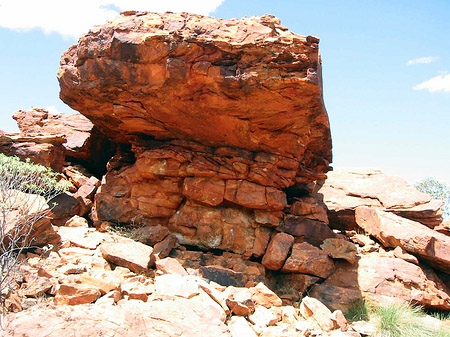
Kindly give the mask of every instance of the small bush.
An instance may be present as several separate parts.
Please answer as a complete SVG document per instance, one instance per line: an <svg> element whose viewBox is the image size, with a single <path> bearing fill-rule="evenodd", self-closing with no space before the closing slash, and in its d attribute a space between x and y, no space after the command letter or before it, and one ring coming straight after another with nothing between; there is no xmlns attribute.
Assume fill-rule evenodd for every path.
<svg viewBox="0 0 450 337"><path fill-rule="evenodd" d="M29 248L32 241L29 237L36 222L47 216L50 209L48 201L64 190L64 186L58 182L59 174L46 167L32 163L28 160L24 162L16 157L10 157L0 154L0 287L1 303L3 303L4 295L8 293L13 279L18 261L18 257L25 249Z"/></svg>

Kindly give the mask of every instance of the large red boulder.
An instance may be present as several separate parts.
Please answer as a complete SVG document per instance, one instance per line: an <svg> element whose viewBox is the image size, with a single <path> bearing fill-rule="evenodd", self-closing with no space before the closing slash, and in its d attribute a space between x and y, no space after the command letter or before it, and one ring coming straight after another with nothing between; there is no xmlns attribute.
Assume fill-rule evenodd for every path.
<svg viewBox="0 0 450 337"><path fill-rule="evenodd" d="M160 140L173 139L193 140L211 146L229 146L278 154L299 160L304 175L326 173L331 157L331 142L328 118L323 104L321 82L321 63L317 38L310 36L305 37L291 32L272 16L225 20L184 13L180 14L168 13L126 12L116 19L102 26L94 27L63 55L58 76L61 88L60 96L63 101L86 116L109 137L120 143L134 143L140 139L150 136Z"/></svg>

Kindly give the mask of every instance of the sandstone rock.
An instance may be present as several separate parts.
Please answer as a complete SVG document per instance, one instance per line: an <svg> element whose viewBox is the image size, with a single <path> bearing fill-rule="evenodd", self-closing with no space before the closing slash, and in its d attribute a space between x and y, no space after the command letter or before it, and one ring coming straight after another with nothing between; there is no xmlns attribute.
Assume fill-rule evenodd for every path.
<svg viewBox="0 0 450 337"><path fill-rule="evenodd" d="M64 166L63 171L64 175L68 177L70 182L71 182L75 185L77 189L87 182L92 175L92 174L87 171L84 167L78 164L70 164L72 165Z"/></svg>
<svg viewBox="0 0 450 337"><path fill-rule="evenodd" d="M200 268L200 274L206 279L217 283L226 286L244 287L247 281L247 279L244 274L240 272L236 272L230 269L219 266L206 266Z"/></svg>
<svg viewBox="0 0 450 337"><path fill-rule="evenodd" d="M328 215L331 223L334 227L342 229L355 229L357 226L354 215L355 208L359 206L378 207L384 210L422 223L432 228L442 222L442 213L440 209L442 202L436 200L432 200L430 196L417 190L403 179L398 177L393 177L376 170L334 170L327 174L328 178L318 192L318 195L323 197L323 200L328 209Z"/></svg>
<svg viewBox="0 0 450 337"><path fill-rule="evenodd" d="M273 278L272 282L272 286L280 296L283 300L288 299L292 300L292 302L299 301L309 288L314 284L320 280L320 278L314 276L303 274L281 274Z"/></svg>
<svg viewBox="0 0 450 337"><path fill-rule="evenodd" d="M155 264L156 268L166 274L175 274L183 276L187 276L188 274L181 264L175 259L170 257L167 257L156 261Z"/></svg>
<svg viewBox="0 0 450 337"><path fill-rule="evenodd" d="M307 243L297 243L293 245L291 254L280 270L285 273L301 273L314 275L323 278L327 278L334 270L334 265L333 260L329 257L327 253Z"/></svg>
<svg viewBox="0 0 450 337"><path fill-rule="evenodd" d="M275 324L281 320L280 317L278 317L269 309L263 306L257 305L256 304L255 309L255 310L248 318L251 323L261 328L262 327L266 327L271 326Z"/></svg>
<svg viewBox="0 0 450 337"><path fill-rule="evenodd" d="M255 234L254 222L251 212L247 210L235 207L220 207L212 208L188 202L182 206L170 220L168 226L171 232L175 234L181 244L185 244L198 246L206 248L227 250L242 254L246 254L251 255L253 250Z"/></svg>
<svg viewBox="0 0 450 337"><path fill-rule="evenodd" d="M322 303L318 300L314 298L310 297L304 297L300 305L300 311L301 315L305 318L311 318L318 323L319 326L325 331L330 331L334 329L334 323L331 318L332 314L330 310Z"/></svg>
<svg viewBox="0 0 450 337"><path fill-rule="evenodd" d="M268 228L262 227L260 227L255 229L255 239L253 247L252 254L255 257L259 257L263 256L266 251L267 247L269 243L272 231Z"/></svg>
<svg viewBox="0 0 450 337"><path fill-rule="evenodd" d="M61 88L61 98L73 108L81 112L105 133L119 143L132 142L138 134L151 135L158 139L190 139L214 146L226 145L253 150L283 154L289 157L301 158L314 175L325 171L331 158L331 146L328 120L321 97L321 69L317 40L292 33L280 25L278 20L270 16L227 20L222 20L188 14L127 13L117 19L91 31L80 39L78 45L70 48L62 57L58 76ZM121 29L127 25L127 33ZM260 101L267 102L262 108Z"/></svg>
<svg viewBox="0 0 450 337"><path fill-rule="evenodd" d="M4 223L2 230L1 243L2 247L10 247L10 240L17 241L13 245L22 245L26 246L31 245L38 246L42 246L59 243L61 239L53 227L49 218L50 210L44 197L36 194L30 194L11 189L3 191L0 197L0 202L6 205L7 210L4 214L5 218L3 219Z"/></svg>
<svg viewBox="0 0 450 337"><path fill-rule="evenodd" d="M178 241L176 237L172 234L170 234L163 240L155 244L153 253L154 253L156 259L162 259L168 256L172 250L176 246Z"/></svg>
<svg viewBox="0 0 450 337"><path fill-rule="evenodd" d="M184 179L183 188L183 194L188 198L192 200L207 204L211 206L217 206L223 202L225 191L225 181L220 179L214 179L199 177L188 177Z"/></svg>
<svg viewBox="0 0 450 337"><path fill-rule="evenodd" d="M139 300L145 302L147 302L148 298L148 295L152 294L155 290L155 286L152 284L148 284L146 285L140 282L127 282L121 285L122 296L128 296L128 299L135 300Z"/></svg>
<svg viewBox="0 0 450 337"><path fill-rule="evenodd" d="M267 286L260 282L255 286L249 289L251 294L251 298L255 304L257 304L266 308L279 307L282 305L282 300L271 290Z"/></svg>
<svg viewBox="0 0 450 337"><path fill-rule="evenodd" d="M338 238L330 238L326 239L320 247L323 251L327 253L333 258L341 258L346 260L350 263L356 263L357 251L356 246L352 243L346 240Z"/></svg>
<svg viewBox="0 0 450 337"><path fill-rule="evenodd" d="M338 329L340 329L342 331L347 331L348 327L348 322L346 318L341 310L335 310L332 314L330 318L333 320L335 328Z"/></svg>
<svg viewBox="0 0 450 337"><path fill-rule="evenodd" d="M34 108L28 111L20 110L15 113L12 117L17 121L21 134L45 133L53 135L58 134L62 134L67 137L67 141L64 145L67 155L69 159L81 160L84 164L94 172L103 172L107 161L112 154L113 149L112 145L87 118L80 114L53 114L44 109Z"/></svg>
<svg viewBox="0 0 450 337"><path fill-rule="evenodd" d="M93 250L97 248L102 242L112 240L107 234L97 232L94 228L80 227L58 227L58 233L61 237L61 242L70 242L74 246Z"/></svg>
<svg viewBox="0 0 450 337"><path fill-rule="evenodd" d="M176 274L164 274L166 275L157 276L155 279L155 288L157 293L161 295L174 296L181 297L189 299L199 294L199 287L196 281L189 277L183 276Z"/></svg>
<svg viewBox="0 0 450 337"><path fill-rule="evenodd" d="M294 215L304 216L305 217L312 220L317 220L326 224L328 224L327 208L326 208L325 204L319 203L317 199L312 197L306 197L297 200L292 203L291 208L291 213Z"/></svg>
<svg viewBox="0 0 450 337"><path fill-rule="evenodd" d="M398 246L393 250L393 255L394 257L399 258L411 263L418 265L419 263L418 259L414 256L410 254L407 253L402 247Z"/></svg>
<svg viewBox="0 0 450 337"><path fill-rule="evenodd" d="M53 302L57 305L77 305L82 304L91 303L98 299L101 295L101 291L96 288L84 285L78 284L61 284L56 292L56 295Z"/></svg>
<svg viewBox="0 0 450 337"><path fill-rule="evenodd" d="M103 243L100 247L103 257L108 261L114 264L128 268L132 271L137 272L147 272L149 268L154 265L155 260L152 247L143 244L132 240L125 243Z"/></svg>
<svg viewBox="0 0 450 337"><path fill-rule="evenodd" d="M86 219L81 217L77 215L74 215L73 217L66 221L65 226L68 227L81 227L88 228L88 223Z"/></svg>
<svg viewBox="0 0 450 337"><path fill-rule="evenodd" d="M138 241L150 246L154 246L156 243L160 242L165 239L170 232L169 231L166 227L159 225L155 226L149 226L141 227L136 230L136 234L138 238Z"/></svg>
<svg viewBox="0 0 450 337"><path fill-rule="evenodd" d="M62 134L54 135L35 134L31 135L1 134L0 137L0 153L3 153L9 156L16 156L23 160L29 159L33 163L42 165L51 168L57 172L61 172L65 157L65 150L63 145L66 141L66 138Z"/></svg>
<svg viewBox="0 0 450 337"><path fill-rule="evenodd" d="M376 209L365 207L358 207L355 214L358 225L369 234L375 237L386 247L390 247L394 248L398 246L426 261L429 265L446 273L450 273L450 238L429 228L417 222L402 218L402 217Z"/></svg>
<svg viewBox="0 0 450 337"><path fill-rule="evenodd" d="M268 269L273 270L279 270L283 265L288 255L291 248L294 243L294 237L288 234L284 233L277 233L271 240L265 253L262 260L262 264Z"/></svg>
<svg viewBox="0 0 450 337"><path fill-rule="evenodd" d="M316 298L333 310L347 311L352 302L358 299L364 298L380 305L385 304L394 299L417 303L427 308L431 308L447 310L450 306L450 291L430 268L409 263L401 259L381 255L377 253L370 253L359 256L357 263L353 264L343 261L338 263L335 272L322 283L314 285L308 294Z"/></svg>
<svg viewBox="0 0 450 337"><path fill-rule="evenodd" d="M286 215L283 222L277 229L284 232L288 233L296 237L302 238L305 241L317 246L321 245L325 239L330 238L336 237L336 234L331 230L329 226L321 222L309 219L303 216Z"/></svg>
<svg viewBox="0 0 450 337"><path fill-rule="evenodd" d="M81 215L82 211L80 203L74 195L68 192L63 192L49 201L49 205L52 205L50 215L53 224L60 226L64 225L67 221L75 215Z"/></svg>
<svg viewBox="0 0 450 337"><path fill-rule="evenodd" d="M251 327L245 318L240 316L232 316L227 324L233 337L240 337L244 336L249 337L256 337L258 336L255 332Z"/></svg>
<svg viewBox="0 0 450 337"><path fill-rule="evenodd" d="M229 308L235 315L242 316L248 316L255 312L255 304L251 298L251 294L244 288L239 288L241 289L229 287L227 289L228 293L226 299L226 303Z"/></svg>
<svg viewBox="0 0 450 337"><path fill-rule="evenodd" d="M82 284L90 285L100 290L103 296L104 295L113 291L119 290L123 279L116 271L101 271L103 272L84 273L79 276L79 280L80 280Z"/></svg>
<svg viewBox="0 0 450 337"><path fill-rule="evenodd" d="M38 277L34 277L26 282L26 289L25 287L24 295L28 297L37 297L41 296L52 288L53 284L52 283L48 278L42 277L36 276Z"/></svg>
<svg viewBox="0 0 450 337"><path fill-rule="evenodd" d="M200 336L217 336L230 337L231 335L226 325L219 320L210 318L201 305L197 302L180 298L174 298L169 300L148 302L136 301L121 301L116 305L96 305L60 306L56 307L46 306L36 306L20 314L10 315L6 318L8 323L6 330L0 332L0 336L6 336L15 337L29 335L30 331L36 336L46 336L53 337L69 335L76 335L82 337L98 336L106 334L127 337L148 335L150 330L154 336L162 337L181 336L191 337Z"/></svg>
<svg viewBox="0 0 450 337"><path fill-rule="evenodd" d="M363 335L368 335L370 336L375 334L376 332L376 327L372 324L368 322L364 321L360 321L356 322L353 322L351 325L352 329L359 333Z"/></svg>

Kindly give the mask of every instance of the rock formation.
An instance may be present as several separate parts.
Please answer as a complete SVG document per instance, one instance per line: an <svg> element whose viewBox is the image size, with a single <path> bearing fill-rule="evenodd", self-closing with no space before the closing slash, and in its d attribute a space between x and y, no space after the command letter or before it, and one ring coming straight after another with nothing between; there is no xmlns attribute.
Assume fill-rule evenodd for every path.
<svg viewBox="0 0 450 337"><path fill-rule="evenodd" d="M323 104L321 88L321 64L317 38L300 36L291 32L272 16L238 20L222 20L187 14L160 14L128 12L106 25L94 28L62 56L59 77L62 99L87 117L106 135L121 146L108 165L108 171L96 196L93 219L97 227L106 222L144 226L163 225L176 235L180 243L211 249L217 249L239 253L247 258L263 256L272 232L280 231L299 236L305 234L296 228L307 220L310 228L327 222L325 211L314 199L302 198L309 194L310 184L325 177L331 157L331 144L328 118ZM284 224L284 216L293 204L289 227ZM316 239L320 243L333 232Z"/></svg>
<svg viewBox="0 0 450 337"><path fill-rule="evenodd" d="M360 336L356 325L348 325L343 314L356 299L368 299L379 304L399 299L433 309L450 310L448 224L442 222L441 202L417 191L403 180L375 170L328 171L331 158L331 143L328 119L322 99L320 54L316 37L293 34L272 16L223 20L188 14L127 12L115 20L92 29L62 56L59 74L62 99L82 114L56 116L40 109L15 113L22 135L0 135L0 150L11 155L26 140L60 149L55 160L46 159L44 164L57 167L72 185L71 190L57 197L48 226L59 240L43 260L31 253L23 257L25 276L7 299L11 308L22 308L13 295L26 296L32 303L37 296L48 296L57 308L30 309L28 314L9 315L10 332L19 335L32 328L47 333L40 320L69 329L62 321L77 318L87 326L86 335L98 334L101 329L112 329L124 337L132 326L138 334L150 325L162 335L207 333L226 336L275 336L312 335L316 329L338 336ZM130 238L110 234L109 230L124 230ZM303 299L298 309L291 306ZM146 312L138 320L136 312ZM66 307L77 304L80 310Z"/></svg>

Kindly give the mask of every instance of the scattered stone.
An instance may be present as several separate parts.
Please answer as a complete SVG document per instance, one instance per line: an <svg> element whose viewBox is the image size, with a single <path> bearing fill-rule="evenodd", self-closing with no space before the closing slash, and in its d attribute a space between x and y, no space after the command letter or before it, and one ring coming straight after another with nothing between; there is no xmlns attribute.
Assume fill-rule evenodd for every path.
<svg viewBox="0 0 450 337"><path fill-rule="evenodd" d="M288 234L284 233L277 233L271 240L265 253L262 260L262 264L268 269L273 270L279 270L283 265L288 255L291 248L294 243L294 237Z"/></svg>
<svg viewBox="0 0 450 337"><path fill-rule="evenodd" d="M417 222L406 219L394 214L385 212L381 210L367 207L358 207L355 213L357 224L369 234L377 238L384 247L390 247L394 248L399 246L409 252L418 256L425 261L431 266L448 274L450 266L450 237L437 232Z"/></svg>
<svg viewBox="0 0 450 337"><path fill-rule="evenodd" d="M255 311L255 304L251 298L251 294L248 290L244 288L239 288L229 287L226 289L227 293L226 298L226 303L228 307L235 315L242 316L248 316Z"/></svg>
<svg viewBox="0 0 450 337"><path fill-rule="evenodd" d="M352 264L356 262L357 252L356 246L352 243L346 240L339 238L327 238L320 247L323 251L327 253L333 258L340 258L346 260Z"/></svg>
<svg viewBox="0 0 450 337"><path fill-rule="evenodd" d="M153 253L153 248L144 244L130 240L125 243L104 243L100 246L100 250L104 258L108 261L116 265L128 268L134 272L147 272L149 268L153 266L155 262L155 259Z"/></svg>
<svg viewBox="0 0 450 337"><path fill-rule="evenodd" d="M155 277L155 288L157 293L161 295L182 297L188 299L189 299L199 294L199 287L197 282L192 278L175 274L166 274L159 276Z"/></svg>
<svg viewBox="0 0 450 337"><path fill-rule="evenodd" d="M256 305L255 308L254 312L250 315L248 316L248 320L254 325L258 326L259 327L266 327L271 326L275 324L281 320L281 318L276 315L269 309L265 307L260 305Z"/></svg>
<svg viewBox="0 0 450 337"><path fill-rule="evenodd" d="M166 258L158 260L155 263L157 270L161 270L164 274L176 274L182 276L187 276L188 274L181 264L175 259L170 257L166 257Z"/></svg>
<svg viewBox="0 0 450 337"><path fill-rule="evenodd" d="M167 257L176 246L178 242L177 238L172 234L169 234L165 239L160 242L156 243L154 246L154 254L156 259L162 259Z"/></svg>
<svg viewBox="0 0 450 337"><path fill-rule="evenodd" d="M88 223L86 219L77 215L74 215L73 217L66 221L67 222L63 225L66 227L81 227L88 228Z"/></svg>
<svg viewBox="0 0 450 337"><path fill-rule="evenodd" d="M258 336L255 332L251 327L248 322L244 317L238 316L232 316L227 324L233 337L256 337Z"/></svg>
<svg viewBox="0 0 450 337"><path fill-rule="evenodd" d="M310 318L314 319L321 328L322 329L327 332L333 330L335 325L332 319L331 320L332 315L331 311L322 303L318 300L314 298L310 297L304 297L300 305L300 312L303 317L307 319Z"/></svg>
<svg viewBox="0 0 450 337"><path fill-rule="evenodd" d="M56 295L54 299L54 304L59 305L77 305L82 304L91 303L97 300L101 295L101 293L99 289L82 284L61 284L57 290Z"/></svg>
<svg viewBox="0 0 450 337"><path fill-rule="evenodd" d="M334 270L334 265L333 260L329 257L327 253L305 242L303 243L297 243L293 245L291 254L282 267L281 271L285 273L300 273L314 275L323 278L327 278Z"/></svg>
<svg viewBox="0 0 450 337"><path fill-rule="evenodd" d="M282 304L282 300L271 290L267 286L260 282L255 286L248 289L251 294L251 298L254 303L266 307L264 308L280 307Z"/></svg>

